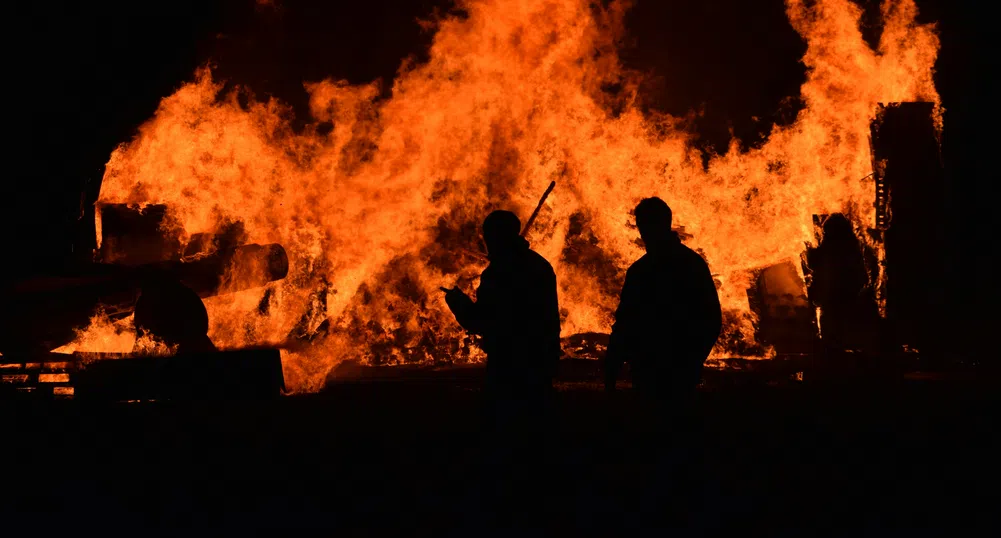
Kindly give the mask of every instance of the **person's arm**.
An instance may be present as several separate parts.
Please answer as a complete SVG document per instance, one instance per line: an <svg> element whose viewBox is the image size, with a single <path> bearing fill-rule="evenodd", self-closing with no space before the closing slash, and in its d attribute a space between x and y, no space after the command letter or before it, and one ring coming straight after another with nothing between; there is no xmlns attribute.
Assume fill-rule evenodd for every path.
<svg viewBox="0 0 1001 538"><path fill-rule="evenodd" d="M610 343L605 357L604 366L604 386L606 391L614 391L620 370L624 362L618 347L612 344L610 338Z"/></svg>
<svg viewBox="0 0 1001 538"><path fill-rule="evenodd" d="M698 319L703 320L703 325L699 328L701 339L701 349L698 350L699 354L708 356L719 337L722 327L722 315L718 292L708 266L703 262L699 268L700 272L697 282L699 287L698 302L701 312L698 313Z"/></svg>
<svg viewBox="0 0 1001 538"><path fill-rule="evenodd" d="M561 330L561 325L558 295L558 286L555 273L551 268L547 276L547 291L545 294L546 299L543 306L547 322L547 334L551 334L551 340L550 361L548 374L554 379L558 373L559 361L563 353L560 336Z"/></svg>
<svg viewBox="0 0 1001 538"><path fill-rule="evenodd" d="M637 299L634 280L631 270L627 272L620 298L620 302L615 314L615 319L604 361L605 389L611 391L615 389L615 385L627 354L628 341L632 323L631 318L637 310L636 300Z"/></svg>
<svg viewBox="0 0 1001 538"><path fill-rule="evenodd" d="M457 288L453 288L446 291L445 299L447 304L454 315L458 323L466 330L474 334L481 334L482 326L478 305L461 290Z"/></svg>
<svg viewBox="0 0 1001 538"><path fill-rule="evenodd" d="M446 293L446 301L461 326L470 333L482 336L490 329L493 313L497 306L496 278L489 268L480 276L480 284L476 291L477 301L475 302L459 289L453 289Z"/></svg>

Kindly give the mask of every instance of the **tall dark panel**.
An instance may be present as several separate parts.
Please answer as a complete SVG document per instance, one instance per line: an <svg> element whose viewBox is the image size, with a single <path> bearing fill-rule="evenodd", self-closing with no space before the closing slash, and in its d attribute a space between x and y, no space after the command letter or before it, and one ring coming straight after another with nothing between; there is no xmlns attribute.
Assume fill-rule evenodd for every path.
<svg viewBox="0 0 1001 538"><path fill-rule="evenodd" d="M918 348L924 352L934 352L941 349L944 334L946 271L948 252L944 230L946 188L938 138L934 121L935 104L926 102L909 102L881 106L871 126L872 146L877 174L877 183L885 187L887 199L887 217L884 234L886 273L886 311L891 343Z"/></svg>

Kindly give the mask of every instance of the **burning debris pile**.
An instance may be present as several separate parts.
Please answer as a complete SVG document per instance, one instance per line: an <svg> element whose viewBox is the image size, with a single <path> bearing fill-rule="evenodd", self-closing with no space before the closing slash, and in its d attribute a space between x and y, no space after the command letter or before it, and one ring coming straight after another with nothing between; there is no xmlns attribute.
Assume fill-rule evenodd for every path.
<svg viewBox="0 0 1001 538"><path fill-rule="evenodd" d="M670 203L690 245L705 257L718 283L726 324L716 355L766 356L770 351L755 340L755 324L747 289L777 289L804 278L799 256L814 239L814 215L845 213L857 235L875 222L873 170L867 133L879 103L939 100L931 76L939 44L933 26L916 24L914 0L887 0L882 7L882 35L875 51L866 44L859 29L860 9L849 0L787 1L788 20L806 41L807 78L799 95L805 106L790 125L774 126L766 142L745 152L735 139L726 154L703 157L676 117L643 114L636 105L637 75L621 68L616 52L626 1L600 7L583 0L465 0L462 15L439 19L427 64L402 64L389 97L380 98L377 83L357 86L332 79L307 84L314 123L294 133L282 102L243 102L205 69L164 101L134 139L115 150L107 164L99 203L165 207L165 225L182 251L199 252L206 237L238 225L245 243L282 245L288 255L288 277L265 286L207 298L211 339L222 349L264 344L283 346L286 380L292 390L316 390L337 363L350 358L376 363L479 360L482 352L457 327L437 290L444 285L471 289L485 264L477 226L492 209L505 208L527 217L547 183L559 181L527 238L557 269L564 336L608 332L626 266L642 253L628 214L640 198L658 195ZM794 318L802 322L803 299L791 292ZM226 277L233 289L249 288L235 272ZM101 341L91 333L108 326L95 323L79 341Z"/></svg>

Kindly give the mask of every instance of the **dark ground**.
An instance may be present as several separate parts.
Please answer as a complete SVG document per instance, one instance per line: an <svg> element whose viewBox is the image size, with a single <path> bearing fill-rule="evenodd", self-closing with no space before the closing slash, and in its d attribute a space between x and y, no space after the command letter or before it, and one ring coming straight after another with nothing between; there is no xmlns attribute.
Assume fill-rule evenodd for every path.
<svg viewBox="0 0 1001 538"><path fill-rule="evenodd" d="M881 529L941 530L955 536L993 523L996 443L993 437L996 385L974 379L814 381L710 386L702 391L696 412L703 431L680 442L674 424L658 435L654 421L629 389L612 398L587 383L562 383L548 437L538 443L544 469L515 491L513 509L491 510L485 499L501 490L480 468L484 453L476 425L476 392L468 381L365 381L337 384L324 394L286 397L270 402L225 402L88 405L78 402L2 406L3 518L6 527L45 534L59 530L142 533L149 529L218 535L274 530L374 528L476 531L492 518L562 534L579 534L604 528L623 533L661 523L693 526L697 531L814 530L850 536ZM692 449L675 475L655 460ZM500 476L516 478L520 465L502 470Z"/></svg>

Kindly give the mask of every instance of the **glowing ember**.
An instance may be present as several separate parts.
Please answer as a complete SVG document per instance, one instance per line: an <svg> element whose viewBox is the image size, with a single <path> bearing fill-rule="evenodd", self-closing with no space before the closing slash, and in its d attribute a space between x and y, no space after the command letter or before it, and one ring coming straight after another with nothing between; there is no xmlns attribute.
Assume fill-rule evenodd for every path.
<svg viewBox="0 0 1001 538"><path fill-rule="evenodd" d="M479 223L492 208L509 208L527 218L549 181L558 181L528 238L558 271L564 335L608 331L625 268L642 253L627 215L639 199L653 194L665 199L718 278L729 325L721 353L740 353L752 335L746 292L753 269L797 258L813 237L812 215L848 210L858 228L872 226L874 193L867 133L877 103L914 100L939 101L931 76L939 44L933 26L916 25L914 0L889 0L882 7L884 31L877 51L867 47L859 30L860 8L847 0L787 1L788 20L807 42L808 77L800 92L805 107L790 126L775 126L763 146L742 153L736 140L725 155L711 157L708 167L673 118L643 116L628 89L613 97L600 90L606 83L625 82L613 45L625 7L620 2L598 12L585 0L469 0L461 2L469 17L440 20L427 65L403 65L388 99L379 100L375 84L356 86L331 80L308 84L313 118L334 128L293 133L278 102L239 104L206 69L164 101L136 138L115 151L107 164L100 202L168 205L180 227L181 240L242 220L251 242L283 244L292 265L286 280L256 289L207 299L213 341L221 347L267 344L284 346L287 384L298 391L317 388L335 363L349 357L384 362L476 359L478 351L465 339L437 291L441 285L471 288L485 261L475 256ZM121 351L115 339L87 341L89 330L74 349Z"/></svg>

